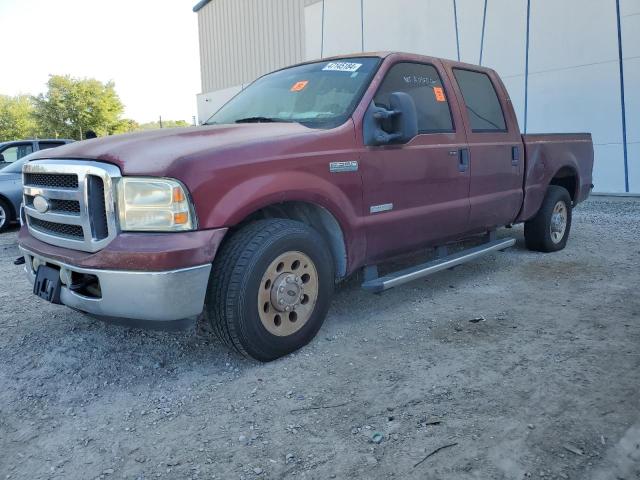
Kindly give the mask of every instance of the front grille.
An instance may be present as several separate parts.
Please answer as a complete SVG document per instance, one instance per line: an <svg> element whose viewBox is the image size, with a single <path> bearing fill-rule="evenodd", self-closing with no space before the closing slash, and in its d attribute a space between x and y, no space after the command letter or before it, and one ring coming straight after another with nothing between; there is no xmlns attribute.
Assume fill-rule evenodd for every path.
<svg viewBox="0 0 640 480"><path fill-rule="evenodd" d="M68 200L50 199L50 207L49 211L56 213L80 214L80 202L73 200ZM25 205L33 208L33 196L29 195L25 195Z"/></svg>
<svg viewBox="0 0 640 480"><path fill-rule="evenodd" d="M29 230L34 237L51 244L94 253L107 245L117 234L114 199L115 193L114 179L120 177L119 169L114 166L98 162L66 160L37 160L25 164L23 177L24 181L24 217ZM35 209L34 202L37 195L47 200L48 207L44 213Z"/></svg>
<svg viewBox="0 0 640 480"><path fill-rule="evenodd" d="M61 200L53 199L51 202L51 210L54 212L75 213L76 214L80 213L80 204L78 201L66 200Z"/></svg>
<svg viewBox="0 0 640 480"><path fill-rule="evenodd" d="M54 174L32 173L25 173L24 178L24 184L30 186L55 188L68 189L78 189L79 185L78 180L78 175L72 174Z"/></svg>
<svg viewBox="0 0 640 480"><path fill-rule="evenodd" d="M77 239L84 239L84 234L81 226L50 222L34 218L30 218L29 222L32 227L44 233L57 235L68 238Z"/></svg>

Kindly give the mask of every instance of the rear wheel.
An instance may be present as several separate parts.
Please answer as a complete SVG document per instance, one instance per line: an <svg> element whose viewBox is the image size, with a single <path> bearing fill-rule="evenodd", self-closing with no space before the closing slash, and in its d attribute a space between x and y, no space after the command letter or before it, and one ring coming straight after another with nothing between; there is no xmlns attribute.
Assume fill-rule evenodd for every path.
<svg viewBox="0 0 640 480"><path fill-rule="evenodd" d="M525 223L525 230L524 228L526 246L531 250L546 252L551 252L563 249L566 245L571 227L572 211L571 197L565 188L551 184L548 189L540 209L535 217Z"/></svg>
<svg viewBox="0 0 640 480"><path fill-rule="evenodd" d="M225 243L216 257L209 286L205 308L205 314L216 336L224 343L244 355L263 361L270 361L300 348L306 344L316 335L326 316L333 290L333 259L322 237L312 228L302 223L285 219L259 220L239 230Z"/></svg>
<svg viewBox="0 0 640 480"><path fill-rule="evenodd" d="M11 208L8 203L1 199L0 200L0 232L5 231L8 227L13 218L12 217L12 212Z"/></svg>

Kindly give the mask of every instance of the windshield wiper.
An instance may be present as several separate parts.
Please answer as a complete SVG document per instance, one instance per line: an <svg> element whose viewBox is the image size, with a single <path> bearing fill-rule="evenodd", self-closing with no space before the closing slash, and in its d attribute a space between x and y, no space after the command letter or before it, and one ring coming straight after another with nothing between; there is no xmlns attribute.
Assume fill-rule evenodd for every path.
<svg viewBox="0 0 640 480"><path fill-rule="evenodd" d="M271 117L257 116L253 117L242 118L237 120L236 119L235 123L278 123L283 122L290 123L293 121L289 120Z"/></svg>

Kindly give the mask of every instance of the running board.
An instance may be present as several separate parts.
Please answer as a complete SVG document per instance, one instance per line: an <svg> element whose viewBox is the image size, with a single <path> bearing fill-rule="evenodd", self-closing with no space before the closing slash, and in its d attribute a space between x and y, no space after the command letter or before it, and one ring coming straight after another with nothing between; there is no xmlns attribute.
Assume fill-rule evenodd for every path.
<svg viewBox="0 0 640 480"><path fill-rule="evenodd" d="M514 245L516 241L513 237L507 239L493 240L475 247L464 250L451 255L438 258L434 260L377 278L367 279L362 285L362 289L375 293L380 292L429 275L447 269L469 262L490 253L508 248Z"/></svg>

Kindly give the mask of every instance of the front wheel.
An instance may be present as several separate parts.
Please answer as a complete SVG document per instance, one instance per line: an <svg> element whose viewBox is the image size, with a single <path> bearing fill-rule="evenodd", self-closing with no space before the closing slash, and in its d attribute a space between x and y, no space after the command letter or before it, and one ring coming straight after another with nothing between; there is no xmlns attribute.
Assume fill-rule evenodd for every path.
<svg viewBox="0 0 640 480"><path fill-rule="evenodd" d="M549 186L539 211L533 218L525 223L524 232L526 247L531 250L545 252L553 252L563 249L566 245L571 227L572 213L572 207L571 198L568 191L564 188L556 185Z"/></svg>
<svg viewBox="0 0 640 480"><path fill-rule="evenodd" d="M5 231L8 227L12 219L12 212L10 207L4 200L0 199L0 232Z"/></svg>
<svg viewBox="0 0 640 480"><path fill-rule="evenodd" d="M284 219L258 220L235 232L223 246L215 258L205 306L205 316L209 321L216 336L226 345L244 355L263 361L270 361L294 351L308 343L318 332L326 316L333 290L333 260L324 240L316 230L300 222Z"/></svg>

